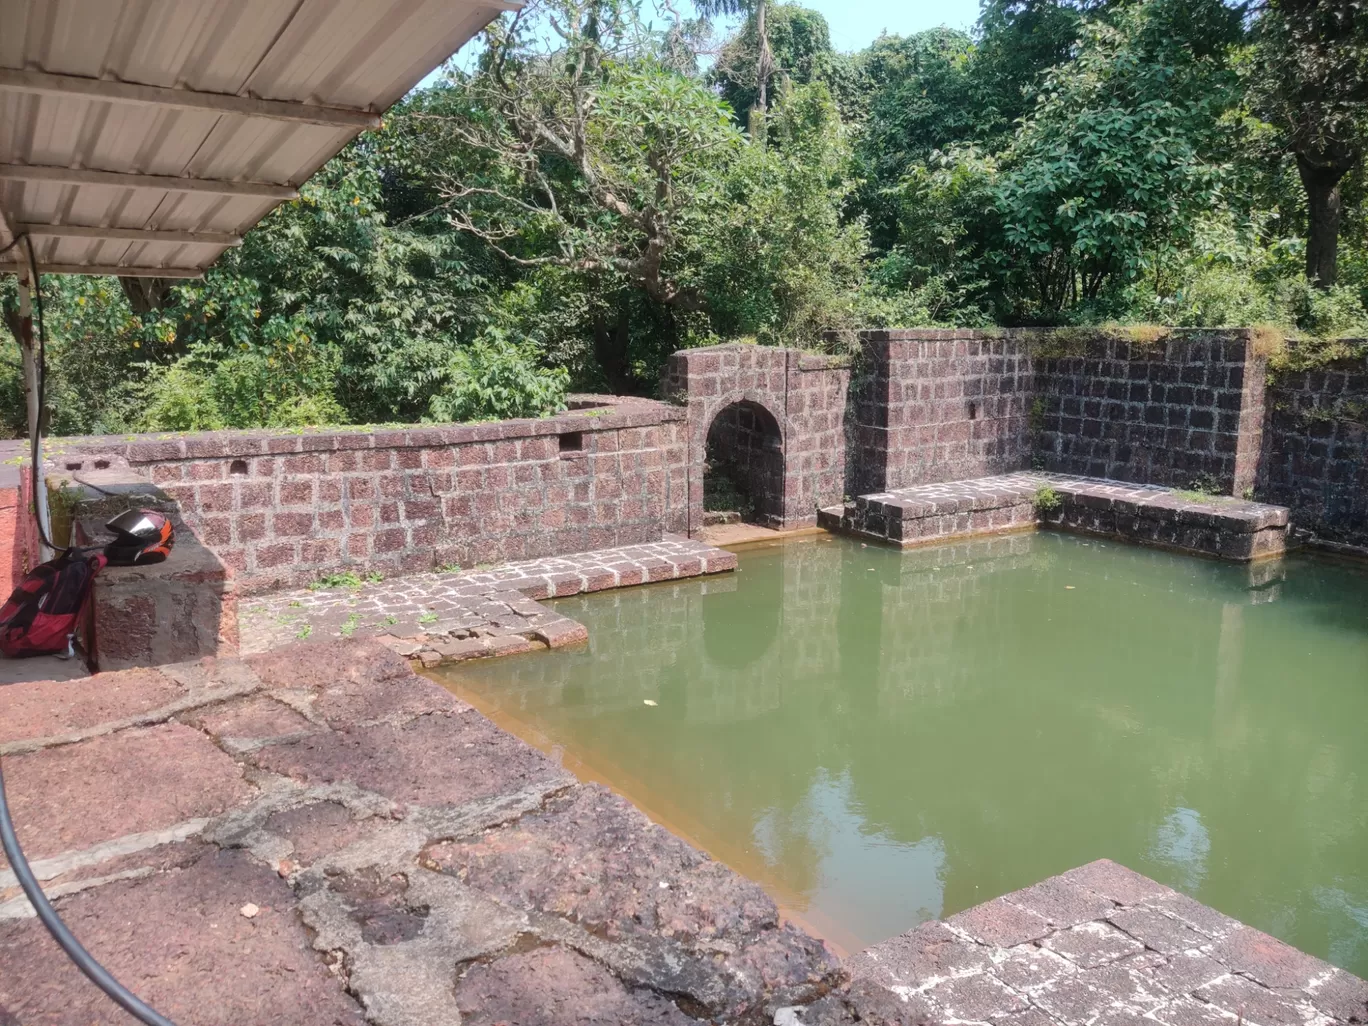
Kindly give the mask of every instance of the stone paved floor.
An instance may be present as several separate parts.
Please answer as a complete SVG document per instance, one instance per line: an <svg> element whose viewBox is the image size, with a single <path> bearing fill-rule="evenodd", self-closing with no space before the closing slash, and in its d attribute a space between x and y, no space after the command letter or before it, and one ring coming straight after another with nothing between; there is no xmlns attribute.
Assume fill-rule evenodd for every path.
<svg viewBox="0 0 1368 1026"><path fill-rule="evenodd" d="M375 637L404 656L420 660L426 666L472 658L528 651L536 645L559 647L587 639L584 626L558 614L535 600L730 571L736 568L736 555L687 538L671 537L660 542L516 563L476 571L424 574L338 587L280 593L245 601L239 613L240 649L244 656L264 652L296 640L347 637Z"/></svg>
<svg viewBox="0 0 1368 1026"><path fill-rule="evenodd" d="M303 642L267 654L0 688L0 750L19 834L59 911L99 960L181 1026L568 1026L730 1024L734 1026L925 1026L978 1023L996 1026L1337 1026L1368 1022L1368 984L1109 862L1099 862L902 935L841 963L819 942L784 922L763 891L656 825L604 787L579 783L555 762L502 731L376 641ZM0 1025L83 1026L128 1023L55 949L0 861Z"/></svg>

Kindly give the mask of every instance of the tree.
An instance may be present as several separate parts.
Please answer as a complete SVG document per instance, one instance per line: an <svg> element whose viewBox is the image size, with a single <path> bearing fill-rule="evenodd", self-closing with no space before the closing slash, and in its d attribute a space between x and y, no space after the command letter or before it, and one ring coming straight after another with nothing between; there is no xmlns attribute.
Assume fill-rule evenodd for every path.
<svg viewBox="0 0 1368 1026"><path fill-rule="evenodd" d="M771 50L770 79L778 78L800 84L823 81L836 93L845 85L843 72L846 62L833 50L827 21L819 12L793 4L778 4L768 9L765 36L760 38L755 20L749 19L724 45L708 77L720 89L722 97L731 106L739 121L746 124L748 111L763 109L767 104L760 99L758 70L762 51L761 38Z"/></svg>
<svg viewBox="0 0 1368 1026"><path fill-rule="evenodd" d="M875 246L884 253L896 243L899 222L906 197L897 184L931 158L934 152L976 139L982 124L981 112L976 105L970 69L974 50L970 36L956 30L939 27L907 37L881 37L859 56L859 74L869 90L865 114L855 151L862 184L855 201L868 218Z"/></svg>
<svg viewBox="0 0 1368 1026"><path fill-rule="evenodd" d="M1255 107L1279 129L1295 158L1307 201L1306 278L1326 290L1338 280L1338 255L1342 208L1341 182L1362 161L1368 140L1368 12L1362 0L1270 0L1257 24Z"/></svg>
<svg viewBox="0 0 1368 1026"><path fill-rule="evenodd" d="M687 223L707 218L709 206L719 201L718 179L740 148L741 138L725 106L699 82L664 68L654 60L638 31L634 5L618 0L552 0L525 8L506 23L490 28L491 43L479 70L459 78L445 105L427 110L418 122L427 156L435 165L444 214L452 227L483 242L509 264L524 270L553 266L579 272L622 276L660 303L702 311L706 299L677 270L678 241ZM535 26L526 19L533 12L548 15ZM555 39L548 53L542 41L548 30Z"/></svg>
<svg viewBox="0 0 1368 1026"><path fill-rule="evenodd" d="M1079 301L1095 303L1109 287L1131 283L1190 241L1196 220L1219 203L1224 176L1222 114L1235 103L1237 80L1225 57L1230 42L1239 32L1238 14L1218 0L1143 0L1117 11L1113 22L1087 21L1077 57L1047 73L1037 105L1002 158L1004 170L998 202L1008 246L1004 264L1025 269L1034 301L1032 316L1050 317Z"/></svg>
<svg viewBox="0 0 1368 1026"><path fill-rule="evenodd" d="M768 0L695 0L695 9L704 17L743 14L751 19L758 42L758 52L755 66L756 110L763 112L768 109L768 82L775 67L768 27Z"/></svg>

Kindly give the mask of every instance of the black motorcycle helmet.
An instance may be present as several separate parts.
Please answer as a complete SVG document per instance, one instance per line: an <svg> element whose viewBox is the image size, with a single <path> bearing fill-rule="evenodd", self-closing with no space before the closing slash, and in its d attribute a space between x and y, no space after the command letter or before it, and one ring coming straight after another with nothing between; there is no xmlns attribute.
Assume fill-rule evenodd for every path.
<svg viewBox="0 0 1368 1026"><path fill-rule="evenodd" d="M164 515L154 510L128 510L111 520L105 525L116 537L103 549L109 565L120 566L144 565L161 562L168 557L174 541L171 521Z"/></svg>

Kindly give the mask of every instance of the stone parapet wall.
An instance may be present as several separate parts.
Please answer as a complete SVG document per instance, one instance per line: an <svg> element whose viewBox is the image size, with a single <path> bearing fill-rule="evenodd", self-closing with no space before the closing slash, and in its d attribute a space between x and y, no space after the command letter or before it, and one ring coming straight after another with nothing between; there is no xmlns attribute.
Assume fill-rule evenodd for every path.
<svg viewBox="0 0 1368 1026"><path fill-rule="evenodd" d="M854 495L978 477L1021 469L1029 465L1030 442L1027 417L1036 388L1029 346L1021 335L965 330L888 330L863 333L864 358L857 374Z"/></svg>
<svg viewBox="0 0 1368 1026"><path fill-rule="evenodd" d="M1263 426L1263 389L1267 366L1247 331L1175 332L1150 345L1101 335L1084 343L1080 355L1038 358L1035 366L1038 401L1033 412L1036 462L1045 470L1144 484L1210 490L1229 495L1243 495L1254 486Z"/></svg>
<svg viewBox="0 0 1368 1026"><path fill-rule="evenodd" d="M178 505L186 523L232 575L240 592L253 592L306 583L339 568L385 573L416 572L454 563L465 566L655 541L686 526L686 448L682 410L648 400L608 400L612 405L577 409L558 417L470 425L296 432L220 432L179 436L65 439L53 447L54 466L75 472L96 458L121 462L147 477Z"/></svg>
<svg viewBox="0 0 1368 1026"><path fill-rule="evenodd" d="M1263 452L1259 468L1257 490L1262 499L1292 507L1295 525L1326 540L1368 547L1368 342L1362 342L1365 355L1337 360L1314 369L1276 374L1269 386Z"/></svg>

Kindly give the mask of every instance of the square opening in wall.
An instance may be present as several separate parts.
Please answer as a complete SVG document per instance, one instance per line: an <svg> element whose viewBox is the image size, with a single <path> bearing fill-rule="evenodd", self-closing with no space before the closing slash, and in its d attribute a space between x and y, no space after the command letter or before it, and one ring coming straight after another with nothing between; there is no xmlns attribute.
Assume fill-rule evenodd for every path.
<svg viewBox="0 0 1368 1026"><path fill-rule="evenodd" d="M571 456L584 453L584 435L580 432L562 433L559 437L559 450L562 456Z"/></svg>

